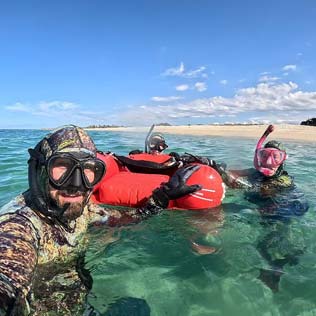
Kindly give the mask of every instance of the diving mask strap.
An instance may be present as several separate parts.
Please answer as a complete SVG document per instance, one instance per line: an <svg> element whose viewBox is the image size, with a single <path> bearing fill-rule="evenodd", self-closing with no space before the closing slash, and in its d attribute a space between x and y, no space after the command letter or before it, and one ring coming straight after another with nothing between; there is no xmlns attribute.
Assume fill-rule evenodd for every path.
<svg viewBox="0 0 316 316"><path fill-rule="evenodd" d="M44 158L42 154L38 151L36 149L29 149L28 151L30 155L30 159L28 161L28 179L31 197L31 203L34 204L35 208L42 213L46 215L48 214L48 209L47 202L40 188L37 177L37 170L40 164L44 163Z"/></svg>

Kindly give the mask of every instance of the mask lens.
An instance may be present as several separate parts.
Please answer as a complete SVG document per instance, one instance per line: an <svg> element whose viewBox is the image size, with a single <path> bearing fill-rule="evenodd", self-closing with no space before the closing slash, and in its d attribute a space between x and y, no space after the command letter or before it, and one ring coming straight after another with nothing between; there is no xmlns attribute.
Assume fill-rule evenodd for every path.
<svg viewBox="0 0 316 316"><path fill-rule="evenodd" d="M82 165L84 178L87 185L91 187L93 186L101 180L105 172L105 167L104 163L100 160L96 159L86 160Z"/></svg>
<svg viewBox="0 0 316 316"><path fill-rule="evenodd" d="M273 148L265 148L258 150L257 155L257 156L259 164L263 166L275 168L282 164L285 159L286 159L286 155L285 151Z"/></svg>
<svg viewBox="0 0 316 316"><path fill-rule="evenodd" d="M68 177L72 172L74 167L75 167L75 161L70 158L66 157L61 157L55 156L57 157L53 157L49 160L48 167L48 172L50 180L54 183L58 185L62 184Z"/></svg>

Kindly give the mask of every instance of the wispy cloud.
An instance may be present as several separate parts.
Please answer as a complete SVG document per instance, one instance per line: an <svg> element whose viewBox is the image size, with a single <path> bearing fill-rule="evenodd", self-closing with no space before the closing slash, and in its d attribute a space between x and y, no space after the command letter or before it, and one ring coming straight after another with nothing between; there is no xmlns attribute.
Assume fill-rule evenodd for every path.
<svg viewBox="0 0 316 316"><path fill-rule="evenodd" d="M180 85L176 86L176 90L179 91L185 91L189 89L189 85L185 84Z"/></svg>
<svg viewBox="0 0 316 316"><path fill-rule="evenodd" d="M190 78L196 78L198 77L207 78L207 74L205 73L206 67L202 66L194 70L189 71L183 75L185 76L183 77Z"/></svg>
<svg viewBox="0 0 316 316"><path fill-rule="evenodd" d="M288 64L290 65L286 65L281 69L284 71L295 71L297 68L297 66L293 64Z"/></svg>
<svg viewBox="0 0 316 316"><path fill-rule="evenodd" d="M273 76L264 75L259 78L259 82L272 82L276 81L280 79L279 77Z"/></svg>
<svg viewBox="0 0 316 316"><path fill-rule="evenodd" d="M294 82L282 83L271 83L264 82L252 87L241 89L231 98L226 98L221 96L217 96L210 98L197 99L190 102L179 102L175 104L171 104L152 106L143 105L141 109L138 107L134 107L124 115L124 119L128 120L132 115L136 116L136 113L142 113L142 117L145 121L149 119L156 120L174 120L195 117L205 118L214 117L227 117L236 116L243 113L257 113L258 117L265 117L269 115L275 118L277 114L279 119L293 117L298 121L298 113L306 113L306 111L312 111L316 110L316 92L305 92L298 89L298 85Z"/></svg>
<svg viewBox="0 0 316 316"><path fill-rule="evenodd" d="M190 70L186 70L183 62L181 62L179 66L180 67L170 68L168 69L162 73L162 76L173 76L185 78L189 79L194 78L202 77L203 78L207 78L206 69L206 67L205 66L201 66L196 69Z"/></svg>
<svg viewBox="0 0 316 316"><path fill-rule="evenodd" d="M64 101L42 101L35 104L23 103L16 103L12 105L5 106L5 110L13 112L24 112L31 116L38 117L43 117L52 118L56 119L56 124L65 123L69 123L69 121L85 122L99 120L100 117L105 116L104 114L96 112L88 111L81 109L80 105L72 102Z"/></svg>
<svg viewBox="0 0 316 316"><path fill-rule="evenodd" d="M224 79L222 81L221 79L219 83L223 85L227 85L228 81L229 80Z"/></svg>
<svg viewBox="0 0 316 316"><path fill-rule="evenodd" d="M32 110L33 109L29 106L25 104L21 103L17 102L19 103L12 104L14 105L5 106L5 109L10 111L17 112L31 112Z"/></svg>
<svg viewBox="0 0 316 316"><path fill-rule="evenodd" d="M171 68L168 69L161 75L166 76L182 76L185 70L183 62L181 62L179 67Z"/></svg>
<svg viewBox="0 0 316 316"><path fill-rule="evenodd" d="M207 86L205 82L196 82L195 85L194 84L196 90L200 92L206 91L207 90Z"/></svg>
<svg viewBox="0 0 316 316"><path fill-rule="evenodd" d="M49 102L43 101L36 104L32 105L24 103L16 103L12 105L6 106L6 110L11 111L28 112L32 114L49 116L54 115L57 113L72 111L79 108L79 105L71 102L63 101L53 101Z"/></svg>
<svg viewBox="0 0 316 316"><path fill-rule="evenodd" d="M5 106L5 110L12 112L21 112L21 115L25 115L32 116L36 117L39 124L35 124L38 126L42 123L42 127L47 127L46 122L54 122L55 126L63 125L71 123L76 124L83 126L94 124L108 124L116 121L114 120L118 117L112 113L107 113L100 111L89 111L85 109L88 107L83 107L76 103L65 101L42 101L34 104L24 103L16 103L12 105Z"/></svg>
<svg viewBox="0 0 316 316"><path fill-rule="evenodd" d="M184 98L180 97L181 96L173 96L163 97L155 96L151 98L152 101L159 102L169 102L176 101Z"/></svg>
<svg viewBox="0 0 316 316"><path fill-rule="evenodd" d="M77 109L79 108L79 105L76 104L71 102L61 101L53 101L51 102L40 102L38 106L39 110L43 112L44 113L48 113L58 111L67 111Z"/></svg>

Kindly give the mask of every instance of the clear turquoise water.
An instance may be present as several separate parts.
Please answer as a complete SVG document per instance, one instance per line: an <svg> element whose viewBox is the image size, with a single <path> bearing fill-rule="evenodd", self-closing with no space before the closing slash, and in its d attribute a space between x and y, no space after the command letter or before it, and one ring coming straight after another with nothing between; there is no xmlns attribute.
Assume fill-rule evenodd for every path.
<svg viewBox="0 0 316 316"><path fill-rule="evenodd" d="M279 291L275 293L258 279L260 268L270 268L267 262L258 251L258 242L267 235L268 228L262 225L256 209L256 205L246 201L239 191L228 191L223 204L222 221L217 220L209 216L202 217L197 212L167 212L137 225L109 230L104 227L90 228L91 240L87 255L87 266L91 271L95 282L89 300L101 313L105 312L109 304L121 297L135 297L145 299L150 307L152 316L265 315L316 315L316 237L315 198L316 184L315 179L316 163L314 156L316 145L316 143L286 143L289 156L286 169L295 177L296 184L306 195L310 208L303 218L293 220L289 227L288 241L303 250L296 265L285 265ZM35 130L0 130L0 207L27 187L27 149L34 146L46 132ZM252 139L238 139L166 135L170 150L181 152L187 151L208 156L218 161L224 161L231 167L242 168L251 166L253 149L256 141ZM144 134L105 132L90 132L99 149L106 151L110 150L120 154L126 154L129 150L143 147ZM190 239L215 247L215 253L207 255L199 255L191 249ZM279 248L286 247L280 239ZM114 242L109 244L109 234ZM200 227L202 222L204 224L202 233Z"/></svg>

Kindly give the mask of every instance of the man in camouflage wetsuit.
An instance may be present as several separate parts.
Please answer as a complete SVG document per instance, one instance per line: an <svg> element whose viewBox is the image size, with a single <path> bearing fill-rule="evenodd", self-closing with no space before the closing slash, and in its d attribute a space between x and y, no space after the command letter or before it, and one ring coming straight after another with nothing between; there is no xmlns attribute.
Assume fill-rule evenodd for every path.
<svg viewBox="0 0 316 316"><path fill-rule="evenodd" d="M92 280L83 267L84 252L87 245L86 231L89 223L102 223L112 226L136 222L158 213L167 206L170 199L175 199L200 189L198 185L188 186L184 183L198 167L190 166L178 170L169 182L154 190L152 196L142 208L128 210L121 212L89 203L89 199L94 185L98 183L106 171L106 167L103 162L96 158L96 149L93 142L83 129L72 125L55 130L38 143L34 149L30 149L29 170L29 190L2 208L0 218L0 315L20 316L29 315L43 316L58 315L83 315L85 297L92 284Z"/></svg>
<svg viewBox="0 0 316 316"><path fill-rule="evenodd" d="M295 185L293 179L284 169L284 162L287 158L286 150L282 143L272 140L263 145L268 135L274 130L274 126L270 124L259 140L255 151L254 160L254 168L239 170L224 170L221 166L219 170L224 181L229 187L234 188L243 189L247 200L257 205L262 218L261 224L265 227L265 234L258 242L257 249L269 266L267 269L260 269L260 273L259 278L269 287L274 291L278 291L280 278L283 273L283 267L287 264L292 265L298 263L298 256L302 254L304 246L297 240L293 240L293 234L291 233L290 218L301 216L308 210L308 204L304 195Z"/></svg>

